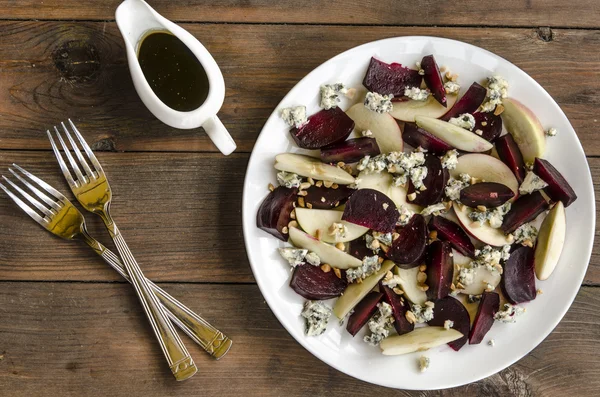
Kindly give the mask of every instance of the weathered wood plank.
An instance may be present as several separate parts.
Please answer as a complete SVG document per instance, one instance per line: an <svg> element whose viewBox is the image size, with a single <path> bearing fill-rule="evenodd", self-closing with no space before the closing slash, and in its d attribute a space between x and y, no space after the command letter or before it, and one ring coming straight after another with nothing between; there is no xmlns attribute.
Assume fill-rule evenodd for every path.
<svg viewBox="0 0 600 397"><path fill-rule="evenodd" d="M600 143L596 138L598 118L594 111L600 102L600 32L595 30L555 30L553 41L543 41L534 29L340 26L277 25L184 24L194 35L204 42L221 66L227 84L227 96L220 116L238 144L239 151L250 151L262 126L276 105L295 84L312 69L336 54L362 43L387 37L407 35L434 35L461 40L490 50L512 61L541 83L563 108L577 131L589 155L600 155ZM125 60L122 40L114 23L72 22L5 22L0 22L0 148L49 148L42 131L69 117L74 118L99 148L121 151L215 151L214 147L201 131L178 130L167 127L155 119L144 107L134 91Z"/></svg>
<svg viewBox="0 0 600 397"><path fill-rule="evenodd" d="M120 227L147 276L158 281L189 282L249 282L253 280L244 248L241 227L241 198L243 179L248 156L240 154L225 158L217 154L185 153L99 153L115 194L112 209ZM4 196L0 193L0 280L77 280L86 281L119 280L119 276L114 273L84 245L60 240L41 229ZM47 152L0 151L0 173L6 173L6 168L13 162L20 164L65 192L69 192L52 154ZM600 233L597 227L595 248L585 280L586 284L600 285ZM86 214L91 232L105 242L110 241L98 218ZM600 159L592 157L589 161L594 179L600 179ZM597 208L600 208L600 186L596 186ZM265 175L265 194L269 178Z"/></svg>
<svg viewBox="0 0 600 397"><path fill-rule="evenodd" d="M459 6L453 6L434 0L422 0L416 3L387 0L366 3L359 0L333 0L329 1L285 0L274 2L267 0L228 1L212 2L205 0L193 0L179 1L160 0L151 2L154 8L168 18L181 21L265 23L322 23L355 24L419 25L522 26L550 26L599 27L597 16L600 11L596 2L588 0L575 0L568 3L558 0L549 0L538 2L515 0L507 0L501 3L471 0L461 2ZM1 0L0 5L1 15L19 19L102 20L112 20L120 0L86 2L85 7L73 0L63 1L46 1L42 3L32 0L19 1Z"/></svg>
<svg viewBox="0 0 600 397"><path fill-rule="evenodd" d="M212 360L186 339L187 344L200 370L196 378L177 384L171 376L130 287L112 284L18 283L2 282L0 292L0 386L4 394L14 396L48 395L99 396L122 395L165 396L195 395L201 390L203 395L243 395L280 396L389 394L403 396L438 396L439 392L392 391L353 379L325 365L295 342L273 316L255 285L167 285L163 286L234 339L233 350L219 362ZM598 288L584 287L566 317L551 335L530 354L511 367L480 382L443 392L443 396L508 396L595 396L600 386L600 313L600 296ZM515 336L507 335L507 341L497 340L496 350Z"/></svg>

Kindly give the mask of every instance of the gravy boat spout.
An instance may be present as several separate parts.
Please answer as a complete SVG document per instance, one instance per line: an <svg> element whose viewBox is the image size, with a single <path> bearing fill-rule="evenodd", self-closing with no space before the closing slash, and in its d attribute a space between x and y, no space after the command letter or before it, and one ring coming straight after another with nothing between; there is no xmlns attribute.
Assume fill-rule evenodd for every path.
<svg viewBox="0 0 600 397"><path fill-rule="evenodd" d="M216 115L224 102L225 88L223 76L213 57L201 43L187 31L160 15L143 0L124 0L116 10L116 21L125 43L129 68L136 91L144 104L156 117L164 123L175 128L184 129L190 129L202 126L209 137L221 152L226 155L230 154L236 147L235 143L227 130ZM209 84L208 95L205 101L196 109L189 111L178 111L166 105L154 92L145 77L138 59L138 52L143 39L151 32L167 32L177 37L198 59L207 75Z"/></svg>

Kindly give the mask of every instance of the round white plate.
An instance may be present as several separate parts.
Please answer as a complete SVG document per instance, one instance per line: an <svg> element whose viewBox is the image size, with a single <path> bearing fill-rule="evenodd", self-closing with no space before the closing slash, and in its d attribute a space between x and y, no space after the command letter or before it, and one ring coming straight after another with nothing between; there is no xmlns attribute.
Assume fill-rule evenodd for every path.
<svg viewBox="0 0 600 397"><path fill-rule="evenodd" d="M372 42L347 51L327 61L302 79L284 98L267 121L256 143L248 164L243 197L243 226L246 248L255 278L268 304L281 323L298 342L322 361L347 374L365 381L389 387L407 389L438 389L459 386L482 379L506 368L524 356L540 343L555 328L574 300L585 274L592 250L595 220L595 206L592 180L584 152L575 132L561 109L545 90L522 70L501 57L482 49L462 42L432 37L398 37ZM411 67L426 54L434 54L439 65L443 65L458 74L462 94L473 81L480 81L493 74L503 75L510 83L509 94L531 108L546 128L555 127L559 132L556 137L548 138L546 158L566 177L578 196L578 200L567 209L567 240L558 266L549 280L536 284L544 293L525 305L528 311L513 324L495 323L481 345L466 345L457 353L445 345L425 352L399 356L383 356L379 350L362 342L365 329L354 338L332 318L326 332L318 337L305 337L304 322L300 315L304 299L289 288L290 268L278 255L277 248L285 244L256 227L256 211L268 192L268 182L276 184L275 171L273 167L275 155L284 152L301 152L291 140L287 125L278 117L282 108L297 105L306 105L308 115L318 111L319 89L321 84L342 82L349 87L360 87L371 56L387 62L398 62ZM430 369L424 373L419 372L418 359L423 353L431 359ZM496 347L487 346L487 340L494 338ZM342 108L347 109L348 103L342 103Z"/></svg>

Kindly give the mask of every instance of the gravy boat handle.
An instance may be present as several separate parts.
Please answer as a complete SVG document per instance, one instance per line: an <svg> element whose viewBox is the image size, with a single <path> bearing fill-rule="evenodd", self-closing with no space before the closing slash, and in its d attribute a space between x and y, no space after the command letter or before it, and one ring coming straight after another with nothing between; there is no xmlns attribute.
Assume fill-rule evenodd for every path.
<svg viewBox="0 0 600 397"><path fill-rule="evenodd" d="M207 120L202 126L209 137L215 145L224 155L228 155L232 153L236 148L236 144L228 131L218 117L214 115Z"/></svg>

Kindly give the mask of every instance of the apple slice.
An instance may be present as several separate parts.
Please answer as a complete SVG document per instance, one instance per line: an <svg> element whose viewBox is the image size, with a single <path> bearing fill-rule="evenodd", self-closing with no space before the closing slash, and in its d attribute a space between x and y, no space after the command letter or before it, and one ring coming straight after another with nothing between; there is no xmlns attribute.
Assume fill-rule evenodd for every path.
<svg viewBox="0 0 600 397"><path fill-rule="evenodd" d="M420 147L426 150L431 154L439 155L443 155L448 151L454 149L453 147L449 145L444 141L421 128L418 127L413 123L408 122L404 124L404 129L402 135L405 142L414 148Z"/></svg>
<svg viewBox="0 0 600 397"><path fill-rule="evenodd" d="M544 280L548 279L556 267L562 251L566 234L566 218L564 204L559 200L550 211L540 227L535 250L535 271L536 275L539 280Z"/></svg>
<svg viewBox="0 0 600 397"><path fill-rule="evenodd" d="M417 213L421 211L421 207L415 204L407 203L407 189L403 186L395 186L393 183L393 179L392 175L385 171L377 173L367 173L363 171L356 178L358 189L374 189L388 196L395 204L399 208L402 204L412 211Z"/></svg>
<svg viewBox="0 0 600 397"><path fill-rule="evenodd" d="M531 110L517 100L510 98L503 99L504 110L501 115L506 129L513 137L520 149L525 161L533 163L536 157L543 157L546 146L546 139L544 130L538 118Z"/></svg>
<svg viewBox="0 0 600 397"><path fill-rule="evenodd" d="M453 203L453 207L459 221L464 230L471 236L488 245L499 247L510 243L506 236L500 228L493 228L486 223L480 226L479 222L473 222L469 217L469 213L473 210L465 206L461 209L457 203Z"/></svg>
<svg viewBox="0 0 600 397"><path fill-rule="evenodd" d="M447 330L443 327L428 326L417 328L413 331L402 335L388 337L381 341L380 346L383 355L399 355L426 350L452 342L465 336L460 332L451 328Z"/></svg>
<svg viewBox="0 0 600 397"><path fill-rule="evenodd" d="M450 145L460 150L471 152L484 152L490 150L493 146L491 143L470 131L457 126L448 122L433 118L424 116L415 116L416 125L443 140Z"/></svg>
<svg viewBox="0 0 600 397"><path fill-rule="evenodd" d="M257 213L257 227L283 241L287 241L288 236L283 233L283 228L287 226L290 221L290 215L294 207L294 203L297 197L298 189L294 188L289 189L283 186L279 186L270 193L261 204Z"/></svg>
<svg viewBox="0 0 600 397"><path fill-rule="evenodd" d="M419 286L417 279L417 275L419 271L418 267L408 269L404 269L399 267L394 267L394 274L400 277L401 280L399 284L400 288L404 291L404 296L410 301L414 304L423 305L427 300L427 294Z"/></svg>
<svg viewBox="0 0 600 397"><path fill-rule="evenodd" d="M476 82L474 82L460 99L447 113L442 116L442 120L448 121L451 118L456 117L462 114L467 113L473 114L485 100L487 93L487 89Z"/></svg>
<svg viewBox="0 0 600 397"><path fill-rule="evenodd" d="M319 180L323 180L345 185L355 183L354 177L340 168L327 164L322 163L319 159L304 155L289 153L283 153L275 156L275 169L288 172L292 172L305 177L310 177Z"/></svg>
<svg viewBox="0 0 600 397"><path fill-rule="evenodd" d="M468 174L472 177L489 182L499 183L508 187L515 193L515 197L518 196L518 190L519 184L511 169L507 167L504 163L496 158L486 154L475 153L461 156L458 159L458 163L455 169L450 170L450 175L457 180L462 173Z"/></svg>
<svg viewBox="0 0 600 397"><path fill-rule="evenodd" d="M492 271L488 270L485 266L480 266L475 269L472 283L466 286L458 292L469 295L479 295L483 293L486 289L489 283L494 289L500 284L502 278L501 274L497 271ZM466 265L461 266L463 267L470 268L470 264ZM454 281L456 286L456 278ZM458 272L454 275L457 276Z"/></svg>
<svg viewBox="0 0 600 397"><path fill-rule="evenodd" d="M371 130L382 154L396 151L400 152L403 151L403 145L402 134L399 126L395 119L388 113L377 113L366 108L363 103L357 103L347 110L347 114L355 123L355 128L359 131Z"/></svg>
<svg viewBox="0 0 600 397"><path fill-rule="evenodd" d="M336 268L342 269L355 268L362 265L362 261L329 244L324 243L312 236L294 227L289 227L289 234L291 241L295 246L306 249L313 252L319 256L322 263L327 263Z"/></svg>
<svg viewBox="0 0 600 397"><path fill-rule="evenodd" d="M385 274L393 268L394 263L390 261L384 261L380 270L365 279L360 283L350 284L346 289L341 297L337 299L333 307L333 312L338 319L343 319L379 282L383 278Z"/></svg>
<svg viewBox="0 0 600 397"><path fill-rule="evenodd" d="M394 102L393 109L389 114L393 116L395 119L408 122L414 122L416 116L426 116L434 118L440 118L449 110L439 103L433 96L429 96L426 101L419 101L410 99L406 101L398 102ZM456 95L446 96L449 107L453 106L457 99Z"/></svg>
<svg viewBox="0 0 600 397"><path fill-rule="evenodd" d="M444 87L444 83L438 66L433 55L425 55L421 61L421 67L424 73L423 77L424 81L431 92L433 97L446 109L447 105L446 92Z"/></svg>
<svg viewBox="0 0 600 397"><path fill-rule="evenodd" d="M348 242L356 239L368 232L368 228L341 220L343 211L331 210L310 209L298 207L295 209L296 219L302 229L307 233L315 237L318 229L320 231L321 241L328 243ZM329 229L333 223L340 223L346 227L347 231L342 238L339 234L331 235Z"/></svg>

